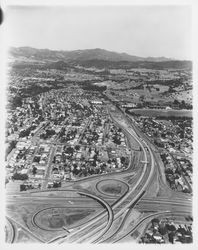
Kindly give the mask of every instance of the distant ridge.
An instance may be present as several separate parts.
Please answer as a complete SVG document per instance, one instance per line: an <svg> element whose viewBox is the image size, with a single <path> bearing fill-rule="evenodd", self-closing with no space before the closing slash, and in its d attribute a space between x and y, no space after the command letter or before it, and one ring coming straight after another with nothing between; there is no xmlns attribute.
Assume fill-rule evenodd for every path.
<svg viewBox="0 0 198 250"><path fill-rule="evenodd" d="M70 51L60 51L45 49L39 49L28 47L19 47L17 48L13 47L10 49L11 55L12 55L16 57L25 57L39 60L43 59L54 60L75 61L81 61L100 60L116 62L120 61L137 62L145 61L152 62L159 62L174 61L174 59L172 59L164 57L142 57L126 54L128 53L119 53L102 49L98 48L94 49L76 50Z"/></svg>

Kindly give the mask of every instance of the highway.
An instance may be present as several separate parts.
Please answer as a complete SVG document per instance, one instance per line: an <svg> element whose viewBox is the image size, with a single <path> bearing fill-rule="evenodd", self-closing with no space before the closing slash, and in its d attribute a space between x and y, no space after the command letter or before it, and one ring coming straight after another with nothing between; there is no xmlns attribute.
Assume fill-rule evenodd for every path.
<svg viewBox="0 0 198 250"><path fill-rule="evenodd" d="M7 216L6 218L7 231L8 237L8 243L13 243L15 238L15 231L16 231L14 227L12 222L11 221Z"/></svg>
<svg viewBox="0 0 198 250"><path fill-rule="evenodd" d="M13 232L12 231L12 236L11 243L13 243L15 239L16 237L17 239L17 235L20 230L24 231L25 232L32 238L41 243L45 243L42 239L33 233L27 228L25 227L20 223L13 218L6 216L6 218L9 222L12 228Z"/></svg>
<svg viewBox="0 0 198 250"><path fill-rule="evenodd" d="M111 241L111 243L116 243L120 242L119 243L128 236L130 235L136 230L144 223L146 222L146 224L152 219L160 216L171 217L175 215L179 215L179 213L173 213L169 211L165 211L165 210L162 212L158 212L148 215L146 215L131 228L133 229L128 230L128 232L121 236L120 236L115 240ZM183 212L182 215L184 214Z"/></svg>
<svg viewBox="0 0 198 250"><path fill-rule="evenodd" d="M56 196L43 196L36 192L31 195L29 194L7 195L7 201L8 206L14 202L17 204L24 204L28 203L31 196L31 204L48 204L52 207L61 204L67 207L80 208L99 208L98 213L91 219L80 226L75 228L71 231L54 238L46 243L88 243L119 242L127 237L142 224L147 224L154 216L170 216L174 214L191 215L192 211L192 205L191 196L175 192L168 187L165 180L163 170L158 161L158 157L155 148L150 143L127 117L121 112L122 120L109 111L109 114L112 120L125 134L130 142L130 138L136 141L141 149L141 156L136 166L132 166L133 162L131 160L128 169L122 172L106 174L102 177L105 181L105 178L116 180L116 179L124 181L124 178L133 173L132 181L125 182L129 186L128 191L123 194L120 198L97 195L77 189L71 190L61 190L66 192L71 191L77 194L83 195L83 198L78 195L67 197L56 194ZM160 186L167 193L164 196L150 197L147 193L154 182L158 182ZM101 179L101 176L91 176L79 181L78 180L72 183L84 183L94 179L96 185ZM137 213L144 215L141 218L137 217L130 225L130 218ZM50 156L49 162L52 160Z"/></svg>
<svg viewBox="0 0 198 250"><path fill-rule="evenodd" d="M180 197L184 199L186 199L188 196L191 197L191 194L185 194L181 192L173 191L175 190L171 189L169 185L167 184L166 179L164 172L164 168L163 163L156 147L149 139L147 135L145 134L135 125L133 120L131 116L125 113L125 111L123 111L126 117L130 122L131 125L138 135L146 141L148 145L149 145L154 157L158 170L160 178L160 184L167 193L168 194L170 194L176 198L179 196Z"/></svg>
<svg viewBox="0 0 198 250"><path fill-rule="evenodd" d="M149 183L154 171L154 159L151 150L148 148L146 143L137 136L135 132L131 129L127 131L127 128L123 126L123 122L122 120L122 124L117 121L111 116L114 122L116 122L119 127L129 133L139 144L143 152L144 156L144 164L142 172L140 177L136 182L122 198L112 206L112 208L114 212L114 217L115 219L122 215L126 210L130 208L138 197L146 188ZM76 242L81 241L83 235L86 235L86 239L88 239L88 242L96 241L97 240L96 236L100 231L100 230L104 228L105 226L106 221L105 214L103 214L97 218L92 220L92 227L88 229L90 230L87 232L84 227L83 230L80 229L70 234L67 238L62 240L58 243L69 242ZM147 147L151 157L151 162L152 163L148 164L148 160L147 153L145 149L145 147ZM151 168L149 169L151 170L147 171L147 167ZM128 201L129 197L131 199L129 203ZM94 239L90 238L93 237ZM124 202L124 207L123 205Z"/></svg>
<svg viewBox="0 0 198 250"><path fill-rule="evenodd" d="M158 199L154 198L156 199L143 199L134 207L137 209L141 211L159 211L163 210L178 211L182 212L183 211L191 213L192 211L192 204L183 200L178 201L166 199L162 200L163 199Z"/></svg>
<svg viewBox="0 0 198 250"><path fill-rule="evenodd" d="M157 212L157 213L166 215L166 213L174 212L176 213L191 214L192 210L191 202L189 201L185 202L183 199L178 201L176 201L173 199L170 200L169 198L159 199L152 198L149 200L145 200L141 201L136 205L136 209L137 209L141 211L143 207L144 212L145 211L159 211L163 210L165 212ZM151 160L151 169L149 175L149 176L142 186L140 190L144 190L148 185L152 176L154 167L154 159L153 152L146 142L142 139L138 140L138 139L134 133L128 130L129 133L138 141L140 145L143 150L145 156L145 149L142 143L146 146L150 154ZM116 232L118 232L123 226L129 213L130 213L130 209L125 215L119 228ZM120 214L125 212L121 210L115 215L115 219L117 219ZM125 206L125 211L131 207L129 206ZM148 159L145 157L145 163ZM146 173L146 169L144 169L144 174ZM167 212L166 208L167 209L169 210ZM164 180L163 178L163 182L164 184ZM129 204L131 205L130 201ZM93 232L96 233L96 231ZM78 241L81 242L83 241ZM98 241L93 241L96 242Z"/></svg>
<svg viewBox="0 0 198 250"><path fill-rule="evenodd" d="M169 197L160 197L156 198L156 197L147 198L143 197L135 206L135 209L142 212L147 212L164 211L162 212L156 212L158 213L166 216L166 213L170 213L181 214L185 215L188 214L188 215L192 213L192 202L190 198L186 198L189 196L185 196L186 199L181 198L179 199L174 198L170 199ZM113 237L123 228L126 221L126 219L130 213L130 211L128 211L122 221L118 229L109 237L104 241L101 242L109 242L108 239L110 239L110 243ZM163 183L163 187L167 187L165 184L164 179L160 173L160 182ZM153 147L152 149L148 146L149 151L153 161ZM145 221L146 220L143 220L138 223L138 225ZM129 232L131 233L136 227L135 225L134 228ZM121 239L118 239L113 242L117 242ZM128 234L121 237L125 238ZM161 170L158 167L158 171ZM159 167L158 163L156 165ZM167 189L170 191L170 188Z"/></svg>

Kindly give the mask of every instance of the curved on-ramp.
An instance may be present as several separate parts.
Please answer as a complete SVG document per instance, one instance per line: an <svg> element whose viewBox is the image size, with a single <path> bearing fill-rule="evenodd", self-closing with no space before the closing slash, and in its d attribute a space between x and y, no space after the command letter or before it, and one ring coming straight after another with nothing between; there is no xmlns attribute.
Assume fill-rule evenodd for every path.
<svg viewBox="0 0 198 250"><path fill-rule="evenodd" d="M113 222L114 217L112 208L111 207L106 201L99 197L95 195L89 193L83 192L79 191L81 192L77 192L78 194L86 196L92 198L96 200L103 205L106 209L108 213L108 221L105 228L104 229L97 237L97 239L99 238L109 230ZM47 242L47 243L51 243L56 242L59 240L63 239L68 235L61 235L63 236L59 236ZM95 218L87 224L81 228L80 227L80 231L83 230L87 229L88 227L92 225L94 220L97 220L97 218ZM74 235L76 234L76 230L74 233L70 233L67 238L68 239ZM78 240L82 240L82 238L81 238ZM85 236L88 237L88 235ZM76 241L74 242L79 242L77 241Z"/></svg>
<svg viewBox="0 0 198 250"><path fill-rule="evenodd" d="M115 204L112 206L114 210L116 208L124 202L135 190L139 185L142 180L144 179L148 163L148 160L146 151L144 147L145 146L147 147L149 152L151 156L151 167L148 178L146 179L144 184L141 188L136 196L124 207L115 215L115 218L119 217L124 211L132 206L135 201L140 193L145 190L150 181L152 175L154 171L154 159L151 151L148 145L140 138L137 135L131 128L129 131L127 131L139 144L142 149L143 152L145 157L144 161L145 161L142 173L141 174L140 178L132 189L123 197ZM89 234L92 238L90 242L95 243L96 243L96 240L98 241L98 239L99 238L95 239L95 235L100 229L104 228L104 223L106 222L102 222L102 224L96 229L91 231ZM101 215L100 217L94 220L89 224L92 225L100 220L104 219L104 215ZM87 236L79 239L78 241L81 242L85 238L85 239L89 236L87 235L85 235ZM118 122L119 128L120 126L123 130L127 130L124 128ZM103 235L104 235L104 230L103 233L100 234L100 240ZM78 231L73 233L76 234L81 231L81 229ZM117 122L113 119L116 124ZM94 240L93 238L94 236Z"/></svg>
<svg viewBox="0 0 198 250"><path fill-rule="evenodd" d="M96 236L95 240L99 240L110 228L113 222L114 217L112 208L111 207L106 201L97 196L90 194L82 192L78 192L79 194L84 195L85 195L94 199L96 199L104 205L108 212L108 221L106 226L103 231L101 231L99 235Z"/></svg>
<svg viewBox="0 0 198 250"><path fill-rule="evenodd" d="M154 158L152 153L149 147L145 141L139 137L136 133L132 128L128 129L127 129L122 125L124 124L120 124L112 117L111 113L110 115L111 117L114 122L118 124L119 127L125 131L127 131L139 144L143 152L144 156L144 165L143 170L139 179L130 191L127 193L115 204L111 207L114 209L121 205L137 188L140 184L142 180L144 180L148 164L148 160L146 151L144 147L148 147L148 151L151 156L151 163L149 175L146 179L144 184L142 185L140 190L138 190L138 194L124 207L115 215L115 218L119 217L124 211L132 205L142 191L146 190L146 188L149 183L154 172ZM107 231L106 230L107 225L109 227L110 223L109 223L105 226L106 222L103 222L102 219L104 219L105 214L101 214L100 216L94 219L89 223L85 226L74 232L67 237L67 239L63 238L60 243L66 242L79 242L84 240L82 239L86 239L90 236L92 236L92 241L90 237L91 242L93 242L93 238L94 236L94 241L98 240L98 236L96 240L95 234L96 235L101 229L105 228L104 229L99 235L100 239ZM67 241L70 237L75 236L79 233L91 226L95 225L94 224L100 222L98 221L102 221L99 227L93 230L86 235L82 237L81 237L76 241L75 240Z"/></svg>

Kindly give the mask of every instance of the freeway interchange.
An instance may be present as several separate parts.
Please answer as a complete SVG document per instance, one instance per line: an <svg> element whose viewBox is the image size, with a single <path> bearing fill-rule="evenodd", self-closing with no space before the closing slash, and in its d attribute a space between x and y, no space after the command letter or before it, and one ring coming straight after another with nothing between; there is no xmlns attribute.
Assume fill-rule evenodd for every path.
<svg viewBox="0 0 198 250"><path fill-rule="evenodd" d="M150 222L152 218L161 217L170 217L175 215L179 215L184 217L192 215L192 203L190 194L179 194L168 187L165 180L163 170L159 165L157 151L132 122L121 110L116 109L112 111L110 106L109 113L112 120L124 133L128 140L129 147L131 148L131 159L128 167L125 171L116 173L111 173L100 176L92 176L81 180L68 183L68 187L57 190L51 190L45 189L41 191L30 191L26 193L7 194L7 232L8 242L12 243L23 241L25 237L34 242L53 243L61 244L66 243L112 243L130 241L134 240L130 235L141 227L145 227ZM46 215L57 222L63 214L68 212L75 222L79 210L82 215L82 219L80 223L76 222L72 225L66 226L61 224L58 228L51 228L46 218ZM111 195L104 192L103 187L108 185L119 186L122 191L119 195ZM16 215L13 210L18 204L21 214ZM139 150L132 150L134 141L139 145ZM24 219L26 211L29 215ZM71 210L76 211L76 214L72 214Z"/></svg>

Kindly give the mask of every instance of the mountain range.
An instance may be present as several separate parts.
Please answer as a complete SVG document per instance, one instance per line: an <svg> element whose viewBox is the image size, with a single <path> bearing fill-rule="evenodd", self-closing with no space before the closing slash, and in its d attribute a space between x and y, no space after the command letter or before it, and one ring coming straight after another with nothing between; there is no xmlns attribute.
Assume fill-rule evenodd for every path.
<svg viewBox="0 0 198 250"><path fill-rule="evenodd" d="M169 58L163 57L142 57L126 54L128 53L119 53L106 50L98 48L94 49L77 50L69 51L60 51L45 49L37 49L29 47L21 47L17 48L13 46L10 50L11 55L15 57L24 57L37 60L54 60L75 61L82 61L99 60L116 62L120 61L137 62L145 61L150 62L159 62L172 61L174 60Z"/></svg>

